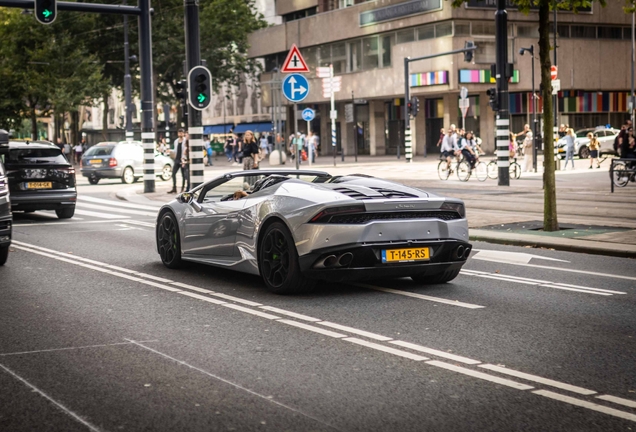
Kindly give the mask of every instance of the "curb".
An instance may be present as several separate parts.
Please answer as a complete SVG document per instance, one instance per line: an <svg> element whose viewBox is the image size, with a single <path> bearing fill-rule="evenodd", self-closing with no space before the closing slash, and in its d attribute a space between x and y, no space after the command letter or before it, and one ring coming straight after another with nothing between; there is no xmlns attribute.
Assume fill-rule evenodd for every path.
<svg viewBox="0 0 636 432"><path fill-rule="evenodd" d="M520 246L530 246L536 248L550 248L555 250L627 258L636 258L636 245L617 244L575 239L562 239L546 238L534 235L495 233L485 230L470 230L469 239L475 241L481 241L490 243Z"/></svg>

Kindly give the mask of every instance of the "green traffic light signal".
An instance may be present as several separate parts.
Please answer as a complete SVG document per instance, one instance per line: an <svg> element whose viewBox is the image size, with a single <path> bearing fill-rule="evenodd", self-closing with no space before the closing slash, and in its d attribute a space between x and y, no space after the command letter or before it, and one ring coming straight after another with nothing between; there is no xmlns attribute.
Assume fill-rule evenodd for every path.
<svg viewBox="0 0 636 432"><path fill-rule="evenodd" d="M208 69L203 66L196 66L189 71L188 78L188 99L191 107L197 110L204 110L210 105L211 99L211 87L212 89L211 75Z"/></svg>
<svg viewBox="0 0 636 432"><path fill-rule="evenodd" d="M200 93L199 95L198 93L197 99L199 103L202 103L207 99L205 95Z"/></svg>
<svg viewBox="0 0 636 432"><path fill-rule="evenodd" d="M46 18L47 18L53 13L47 9L45 9L42 13L42 15Z"/></svg>
<svg viewBox="0 0 636 432"><path fill-rule="evenodd" d="M54 22L56 18L57 12L57 5L56 0L35 0L35 16L38 22L45 24L50 24Z"/></svg>

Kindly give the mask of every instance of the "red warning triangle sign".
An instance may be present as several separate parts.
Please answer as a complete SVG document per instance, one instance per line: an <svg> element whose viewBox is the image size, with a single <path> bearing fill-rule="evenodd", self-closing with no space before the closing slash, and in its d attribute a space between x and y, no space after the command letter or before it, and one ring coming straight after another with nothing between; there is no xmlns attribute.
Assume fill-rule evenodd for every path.
<svg viewBox="0 0 636 432"><path fill-rule="evenodd" d="M308 73L309 69L298 48L295 44L293 44L288 54L281 70L282 73Z"/></svg>

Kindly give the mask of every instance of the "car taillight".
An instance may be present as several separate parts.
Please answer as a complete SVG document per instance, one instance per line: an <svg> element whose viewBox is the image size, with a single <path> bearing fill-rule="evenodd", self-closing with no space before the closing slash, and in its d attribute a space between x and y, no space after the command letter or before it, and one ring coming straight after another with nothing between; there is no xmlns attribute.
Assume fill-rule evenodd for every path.
<svg viewBox="0 0 636 432"><path fill-rule="evenodd" d="M445 202L441 205L440 209L443 210L455 211L456 212L463 218L465 217L465 209L464 205L460 203L449 202Z"/></svg>
<svg viewBox="0 0 636 432"><path fill-rule="evenodd" d="M110 158L109 161L109 167L113 167L117 166L117 160L114 158Z"/></svg>
<svg viewBox="0 0 636 432"><path fill-rule="evenodd" d="M327 208L321 211L311 218L309 222L312 223L327 223L332 216L336 215L356 213L364 213L366 210L364 204L355 204L357 205L352 205Z"/></svg>
<svg viewBox="0 0 636 432"><path fill-rule="evenodd" d="M8 193L8 182L6 178L4 177L0 177L0 196L2 196Z"/></svg>

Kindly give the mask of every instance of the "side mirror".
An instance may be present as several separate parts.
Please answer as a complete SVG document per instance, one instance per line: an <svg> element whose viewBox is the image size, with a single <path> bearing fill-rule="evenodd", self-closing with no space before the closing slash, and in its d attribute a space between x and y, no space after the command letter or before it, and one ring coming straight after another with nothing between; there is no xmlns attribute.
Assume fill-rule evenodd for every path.
<svg viewBox="0 0 636 432"><path fill-rule="evenodd" d="M176 197L177 201L183 204L188 204L192 202L193 200L193 195L187 192L185 192L180 194Z"/></svg>

